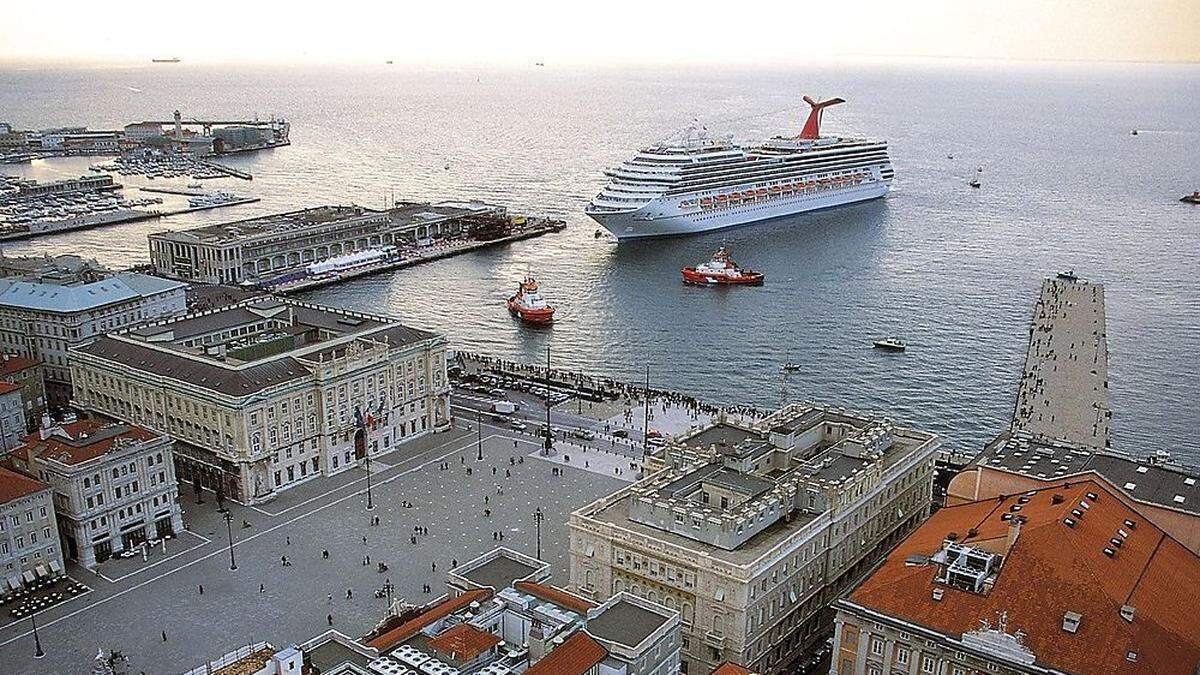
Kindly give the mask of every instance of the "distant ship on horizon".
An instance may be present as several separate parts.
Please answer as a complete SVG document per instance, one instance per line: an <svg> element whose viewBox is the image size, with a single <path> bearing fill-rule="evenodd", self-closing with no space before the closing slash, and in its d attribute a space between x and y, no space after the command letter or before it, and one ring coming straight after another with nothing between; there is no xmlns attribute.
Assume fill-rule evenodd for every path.
<svg viewBox="0 0 1200 675"><path fill-rule="evenodd" d="M804 96L811 109L800 135L788 137L778 136L763 142L740 144L728 139L709 138L704 127L690 126L678 140L663 141L645 149L618 167L604 171L610 182L589 203L584 212L620 240L689 234L737 226L885 196L894 176L886 141L820 135L820 123L823 109L846 101L835 98L820 102Z"/></svg>
<svg viewBox="0 0 1200 675"><path fill-rule="evenodd" d="M152 63L178 63L182 60L178 57L172 57L168 58L151 58Z"/></svg>

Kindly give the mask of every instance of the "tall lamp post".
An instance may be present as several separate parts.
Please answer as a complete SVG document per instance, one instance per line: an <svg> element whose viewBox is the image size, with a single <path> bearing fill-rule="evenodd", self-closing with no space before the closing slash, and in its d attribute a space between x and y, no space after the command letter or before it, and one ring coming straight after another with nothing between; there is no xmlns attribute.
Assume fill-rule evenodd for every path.
<svg viewBox="0 0 1200 675"><path fill-rule="evenodd" d="M371 472L371 460L369 452L369 448L367 448L365 452L367 480L367 498L368 498L366 510L370 511L374 509L372 495Z"/></svg>
<svg viewBox="0 0 1200 675"><path fill-rule="evenodd" d="M234 551L232 537L232 529L231 525L233 518L232 514L229 510L224 513L224 519L227 525L228 544L230 557L230 570L237 570L237 567L234 555Z"/></svg>
<svg viewBox="0 0 1200 675"><path fill-rule="evenodd" d="M46 654L43 649L40 642L40 637L37 628L35 617L35 613L31 613L30 616L35 642L35 651L34 658L39 659L44 658Z"/></svg>
<svg viewBox="0 0 1200 675"><path fill-rule="evenodd" d="M477 410L477 461L483 461L484 459L482 449L482 412Z"/></svg>
<svg viewBox="0 0 1200 675"><path fill-rule="evenodd" d="M644 392L645 402L643 438L643 459L649 454L648 445L649 436L650 402L650 368L647 363L646 369L645 388Z"/></svg>
<svg viewBox="0 0 1200 675"><path fill-rule="evenodd" d="M541 508L539 506L535 511L534 518L536 533L536 558L541 561L541 526L544 519L544 514Z"/></svg>
<svg viewBox="0 0 1200 675"><path fill-rule="evenodd" d="M551 425L551 407L550 384L551 352L550 346L546 347L546 395L545 399L546 407L546 421L545 454L550 455L553 444L553 433Z"/></svg>

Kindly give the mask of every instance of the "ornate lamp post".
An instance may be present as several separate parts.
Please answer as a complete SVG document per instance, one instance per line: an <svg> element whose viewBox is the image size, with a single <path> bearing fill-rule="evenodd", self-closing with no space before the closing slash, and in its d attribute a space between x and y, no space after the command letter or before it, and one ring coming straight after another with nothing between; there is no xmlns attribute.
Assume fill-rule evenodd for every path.
<svg viewBox="0 0 1200 675"><path fill-rule="evenodd" d="M232 537L232 529L231 525L233 518L232 514L229 510L224 513L224 519L227 525L228 543L230 558L230 571L237 570L237 567L234 555L234 551Z"/></svg>
<svg viewBox="0 0 1200 675"><path fill-rule="evenodd" d="M534 518L536 533L536 558L541 561L541 526L544 519L544 514L541 508L539 506L535 511Z"/></svg>
<svg viewBox="0 0 1200 675"><path fill-rule="evenodd" d="M39 659L44 658L46 654L43 649L40 642L40 637L37 628L35 617L35 613L31 613L30 616L35 642L35 651L34 658Z"/></svg>

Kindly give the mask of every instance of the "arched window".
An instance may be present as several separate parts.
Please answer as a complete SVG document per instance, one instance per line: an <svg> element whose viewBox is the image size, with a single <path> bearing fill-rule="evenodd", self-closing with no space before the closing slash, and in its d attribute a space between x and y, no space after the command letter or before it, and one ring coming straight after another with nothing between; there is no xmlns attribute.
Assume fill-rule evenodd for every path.
<svg viewBox="0 0 1200 675"><path fill-rule="evenodd" d="M688 602L684 602L682 605L682 622L691 624L694 618L694 612L692 604Z"/></svg>

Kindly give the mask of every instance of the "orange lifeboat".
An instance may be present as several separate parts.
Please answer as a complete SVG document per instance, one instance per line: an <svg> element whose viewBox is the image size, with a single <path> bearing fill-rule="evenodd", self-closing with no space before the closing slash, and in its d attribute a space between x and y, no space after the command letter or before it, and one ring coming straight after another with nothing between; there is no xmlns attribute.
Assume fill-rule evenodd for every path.
<svg viewBox="0 0 1200 675"><path fill-rule="evenodd" d="M717 285L763 285L764 275L760 272L739 268L731 259L726 249L723 245L713 255L711 260L694 267L686 267L681 270L684 283L692 285L708 286Z"/></svg>
<svg viewBox="0 0 1200 675"><path fill-rule="evenodd" d="M540 294L538 282L532 275L528 274L519 285L516 293L507 300L506 305L512 315L527 323L541 325L552 323L555 307L547 304Z"/></svg>

